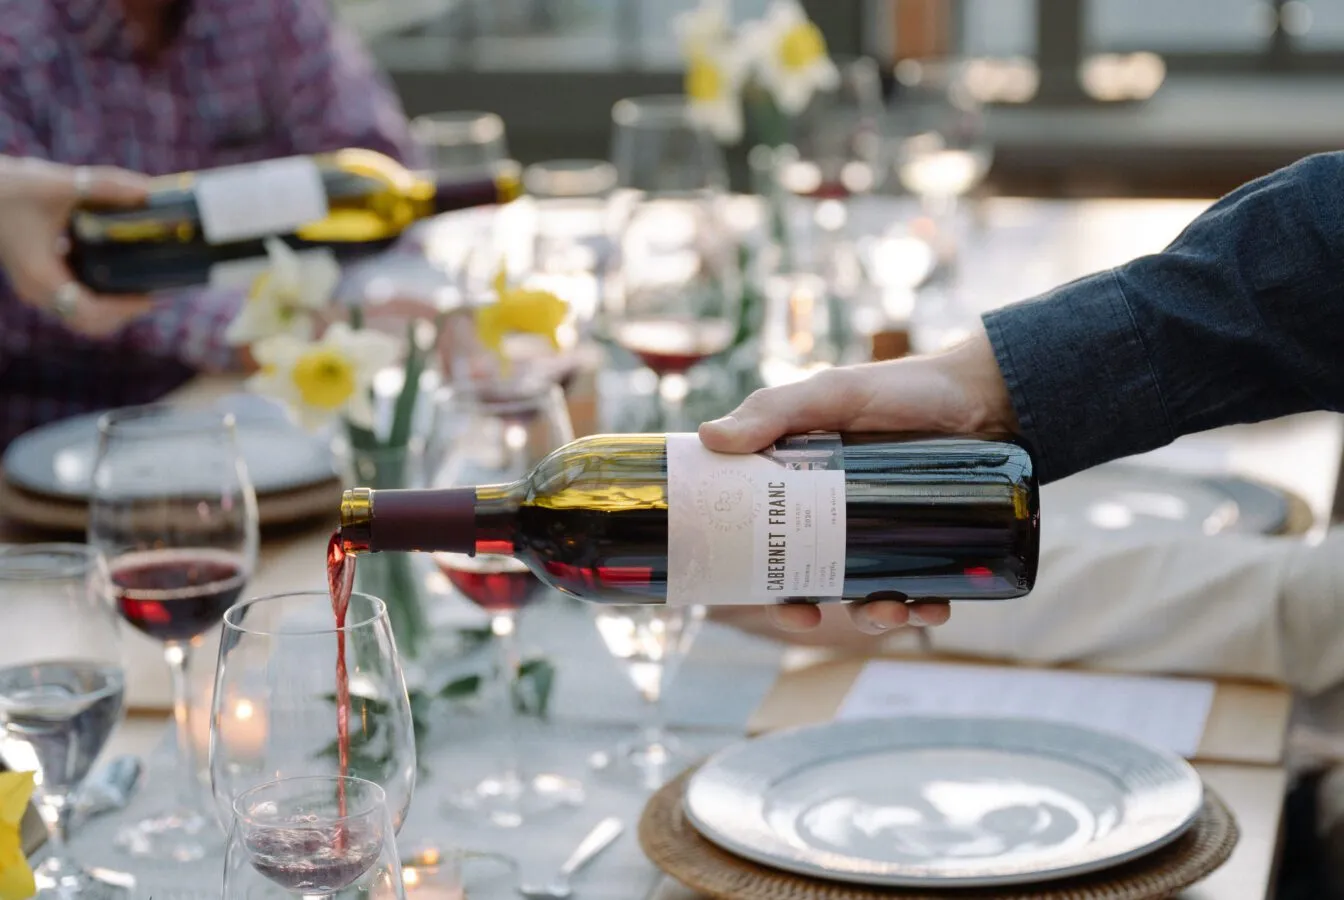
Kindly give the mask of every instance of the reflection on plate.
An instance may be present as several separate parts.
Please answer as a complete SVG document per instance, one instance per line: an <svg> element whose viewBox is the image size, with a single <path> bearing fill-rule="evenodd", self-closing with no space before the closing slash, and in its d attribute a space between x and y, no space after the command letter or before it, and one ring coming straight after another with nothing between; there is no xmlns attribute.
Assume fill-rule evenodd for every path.
<svg viewBox="0 0 1344 900"><path fill-rule="evenodd" d="M1202 782L1185 760L1111 735L1064 724L1016 719L907 717L840 722L783 732L729 748L707 762L688 783L684 808L690 820L708 840L755 862L804 875L870 885L921 887L986 886L1037 882L1100 870L1155 850L1179 836L1194 822L1203 801Z"/></svg>
<svg viewBox="0 0 1344 900"><path fill-rule="evenodd" d="M1233 533L1274 534L1285 528L1289 513L1289 501L1284 493L1246 480L1228 476L1202 476L1148 466L1118 463L1098 467L1041 488L1042 526L1060 533L1076 534L1082 532L1114 536L1171 537Z"/></svg>
<svg viewBox="0 0 1344 900"><path fill-rule="evenodd" d="M239 445L255 489L263 495L319 485L335 476L329 438L302 431L288 420L280 408L266 400L250 395L237 395L218 401L219 409L235 413ZM4 475L11 484L29 492L74 500L87 500L91 473L97 450L97 413L57 422L26 433L10 444L3 457ZM154 454L171 459L174 449L166 443L154 447Z"/></svg>

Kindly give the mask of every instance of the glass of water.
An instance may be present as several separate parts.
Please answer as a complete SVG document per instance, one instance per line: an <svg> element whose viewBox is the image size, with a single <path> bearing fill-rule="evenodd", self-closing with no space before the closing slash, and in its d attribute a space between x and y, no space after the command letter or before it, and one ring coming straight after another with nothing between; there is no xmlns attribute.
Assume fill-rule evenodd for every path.
<svg viewBox="0 0 1344 900"><path fill-rule="evenodd" d="M257 900L264 897L332 898L336 896L401 900L405 893L393 826L383 790L377 784L358 778L334 776L303 776L276 780L258 786L239 795L233 802L233 827L225 862L223 897L227 900Z"/></svg>
<svg viewBox="0 0 1344 900"><path fill-rule="evenodd" d="M71 858L66 847L73 807L72 799L122 716L124 683L116 620L105 598L106 575L98 554L84 545L38 544L0 550L0 622L4 622L5 638L0 644L0 761L10 770L35 772L35 803L48 829L48 856L34 873L39 898L126 896L123 890L98 881Z"/></svg>

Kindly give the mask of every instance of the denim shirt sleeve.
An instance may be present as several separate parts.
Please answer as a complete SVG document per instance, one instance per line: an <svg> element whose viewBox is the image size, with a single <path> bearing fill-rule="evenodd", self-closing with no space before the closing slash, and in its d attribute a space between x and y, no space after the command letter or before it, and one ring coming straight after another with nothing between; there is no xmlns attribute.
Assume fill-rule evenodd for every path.
<svg viewBox="0 0 1344 900"><path fill-rule="evenodd" d="M1097 464L1164 445L1181 435L1233 423L1258 421L1313 409L1344 410L1344 152L1315 155L1239 188L1203 213L1164 251L1065 285L1040 297L986 314L985 324L1026 441L1034 448L1042 479L1055 480Z"/></svg>

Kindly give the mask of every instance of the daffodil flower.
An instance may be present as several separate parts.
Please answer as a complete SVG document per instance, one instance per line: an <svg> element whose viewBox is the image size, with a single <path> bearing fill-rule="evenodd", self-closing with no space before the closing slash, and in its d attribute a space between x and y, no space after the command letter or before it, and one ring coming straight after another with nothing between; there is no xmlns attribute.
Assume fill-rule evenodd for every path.
<svg viewBox="0 0 1344 900"><path fill-rule="evenodd" d="M329 253L317 251L300 254L278 239L268 238L265 243L269 267L256 277L238 314L226 331L226 339L235 346L246 345L267 338L284 334L303 340L311 339L314 328L313 314L328 305L341 277L340 266Z"/></svg>
<svg viewBox="0 0 1344 900"><path fill-rule="evenodd" d="M734 46L725 44L713 49L709 48L688 57L683 87L687 98L687 113L692 122L710 132L719 142L730 145L739 142L743 133L743 118L741 98L741 89L747 69L745 56Z"/></svg>
<svg viewBox="0 0 1344 900"><path fill-rule="evenodd" d="M689 59L728 40L731 24L727 0L702 0L696 7L675 17L673 27L679 41L683 55Z"/></svg>
<svg viewBox="0 0 1344 900"><path fill-rule="evenodd" d="M354 330L344 323L335 323L315 342L304 341L289 335L279 335L264 339L253 345L252 353L261 371L248 380L250 389L283 401L307 427L316 427L341 414L352 424L364 428L372 428L374 415L370 394L373 380L379 371L395 363L403 351L401 342L387 334L369 330Z"/></svg>
<svg viewBox="0 0 1344 900"><path fill-rule="evenodd" d="M568 304L549 291L509 286L505 269L501 265L494 282L496 302L476 309L475 322L478 339L486 347L501 355L504 337L511 333L535 334L546 337L553 348L560 349L559 330L568 316Z"/></svg>
<svg viewBox="0 0 1344 900"><path fill-rule="evenodd" d="M797 0L774 0L763 19L752 24L745 32L744 39L751 46L761 84L770 92L781 111L790 116L801 114L818 91L834 90L840 83L839 71L828 55L824 36L816 24L809 20Z"/></svg>
<svg viewBox="0 0 1344 900"><path fill-rule="evenodd" d="M22 847L21 823L34 787L34 777L32 772L0 772L0 900L27 900L35 895L36 889L33 876Z"/></svg>

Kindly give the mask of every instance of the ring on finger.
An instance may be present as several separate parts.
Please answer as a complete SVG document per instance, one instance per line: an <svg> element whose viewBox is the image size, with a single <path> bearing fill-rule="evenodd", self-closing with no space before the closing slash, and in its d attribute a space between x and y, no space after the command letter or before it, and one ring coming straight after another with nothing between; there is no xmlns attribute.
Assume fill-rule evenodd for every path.
<svg viewBox="0 0 1344 900"><path fill-rule="evenodd" d="M78 166L73 169L72 181L76 198L81 201L87 199L91 192L94 178L92 169L88 166Z"/></svg>
<svg viewBox="0 0 1344 900"><path fill-rule="evenodd" d="M69 281L57 288L52 297L51 308L62 320L69 322L76 316L83 294L83 290L77 282Z"/></svg>

